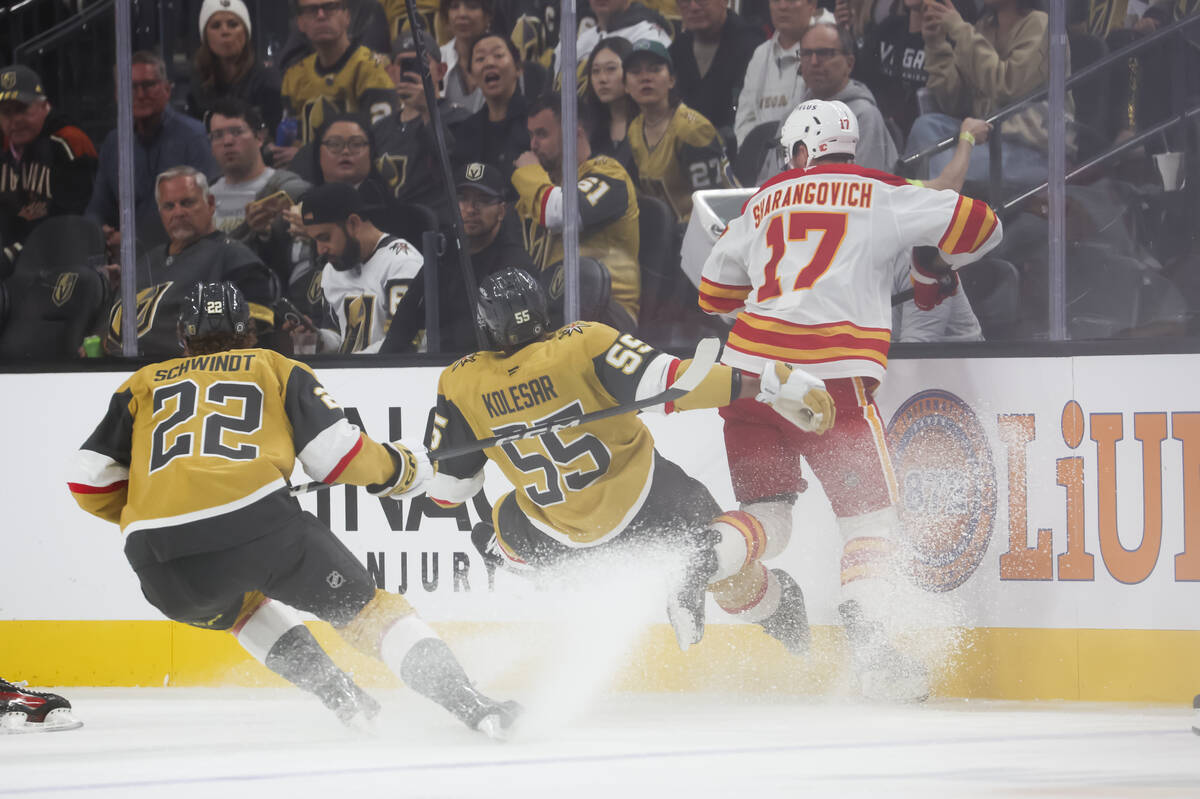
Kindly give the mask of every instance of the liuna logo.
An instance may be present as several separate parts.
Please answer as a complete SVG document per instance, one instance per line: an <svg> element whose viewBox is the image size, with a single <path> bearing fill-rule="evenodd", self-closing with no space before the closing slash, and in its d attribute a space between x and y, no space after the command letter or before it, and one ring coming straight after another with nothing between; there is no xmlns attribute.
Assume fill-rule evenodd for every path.
<svg viewBox="0 0 1200 799"><path fill-rule="evenodd" d="M929 591L944 592L961 586L976 570L990 542L996 510L996 477L989 443L976 415L964 400L944 390L929 390L915 394L902 404L889 423L888 438L901 497L900 514L913 554L912 573L917 584Z"/></svg>

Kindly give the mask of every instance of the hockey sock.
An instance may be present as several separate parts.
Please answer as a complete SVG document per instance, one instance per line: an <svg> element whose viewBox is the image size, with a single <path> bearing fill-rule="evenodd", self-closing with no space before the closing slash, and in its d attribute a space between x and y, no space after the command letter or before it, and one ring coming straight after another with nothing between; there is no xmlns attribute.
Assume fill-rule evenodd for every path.
<svg viewBox="0 0 1200 799"><path fill-rule="evenodd" d="M713 548L716 554L717 564L716 572L710 579L710 584L735 576L749 565L757 561L761 556L766 544L766 536L762 525L755 517L742 511L729 511L715 518L709 527L719 536Z"/></svg>
<svg viewBox="0 0 1200 799"><path fill-rule="evenodd" d="M843 538L843 554L841 560L841 576L842 600L854 600L869 618L882 618L886 616L893 592L894 554L894 532L900 523L894 507L890 507L853 517L838 518L838 526Z"/></svg>
<svg viewBox="0 0 1200 799"><path fill-rule="evenodd" d="M765 542L762 551L758 556L760 560L767 561L781 554L787 546L791 538L793 522L793 507L798 495L794 494L787 494L761 499L740 505L740 511L754 518L762 526Z"/></svg>

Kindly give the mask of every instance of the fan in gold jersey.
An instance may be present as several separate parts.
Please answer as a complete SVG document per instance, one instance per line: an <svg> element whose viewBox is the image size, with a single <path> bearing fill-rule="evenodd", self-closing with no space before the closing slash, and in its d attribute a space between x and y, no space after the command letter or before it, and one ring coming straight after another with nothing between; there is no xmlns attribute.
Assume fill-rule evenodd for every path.
<svg viewBox="0 0 1200 799"><path fill-rule="evenodd" d="M195 284L182 306L179 329L186 355L143 367L116 389L103 420L79 450L69 488L86 511L120 525L126 538L124 550L147 599L168 618L206 629L231 631L243 647L271 670L322 700L347 725L364 726L379 712L379 705L332 662L292 607L326 620L354 647L381 660L413 689L438 703L470 727L493 737L504 737L520 710L516 703L495 701L473 688L450 649L416 613L404 597L377 589L366 569L320 519L302 510L286 489L297 456L308 473L324 482L363 485L376 497L404 496L419 490L430 471L427 461L399 442L378 444L353 425L306 365L257 347L245 298L233 283Z"/></svg>
<svg viewBox="0 0 1200 799"><path fill-rule="evenodd" d="M518 436L529 427L633 403L659 394L687 372L691 365L606 325L580 322L550 330L546 299L538 283L525 271L510 268L489 276L481 285L478 317L492 347L454 362L440 376L437 404L426 432L426 445L437 466L426 491L436 504L452 507L474 496L483 485L483 468L490 458L517 488L496 502L492 522L476 529L473 540L493 538L503 563L518 569L551 570L594 552L614 552L648 544L672 549L686 574L668 600L668 612L681 649L699 641L704 627L704 590L711 587L721 605L742 620L756 622L796 654L807 650L809 633L802 592L787 575L769 581L760 559L764 544L761 526L744 525L735 514L724 514L704 486L657 452L650 431L634 413L626 413L441 459L437 454L497 436ZM656 410L660 412L722 406L739 397L757 397L803 429L821 434L834 423L832 403L822 384L803 371L781 365L757 379L725 366L714 366L692 392Z"/></svg>

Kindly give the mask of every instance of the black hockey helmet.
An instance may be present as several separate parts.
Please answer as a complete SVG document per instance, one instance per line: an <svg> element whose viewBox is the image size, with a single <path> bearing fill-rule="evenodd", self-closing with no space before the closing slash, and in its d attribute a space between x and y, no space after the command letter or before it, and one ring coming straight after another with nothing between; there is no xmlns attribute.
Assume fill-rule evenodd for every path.
<svg viewBox="0 0 1200 799"><path fill-rule="evenodd" d="M489 276L480 284L477 314L477 323L484 330L489 343L494 349L512 350L537 339L551 329L546 297L542 288L529 272L510 266Z"/></svg>
<svg viewBox="0 0 1200 799"><path fill-rule="evenodd" d="M179 336L184 340L216 333L226 333L238 336L245 334L250 328L250 309L240 289L232 282L215 282L211 283L198 283L183 297L179 319Z"/></svg>

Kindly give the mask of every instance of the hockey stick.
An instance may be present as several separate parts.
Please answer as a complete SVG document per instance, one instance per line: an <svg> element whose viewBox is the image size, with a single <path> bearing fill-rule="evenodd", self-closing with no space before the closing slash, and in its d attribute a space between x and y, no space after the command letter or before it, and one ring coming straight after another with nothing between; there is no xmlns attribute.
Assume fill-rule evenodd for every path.
<svg viewBox="0 0 1200 799"><path fill-rule="evenodd" d="M696 388L716 364L721 348L720 339L713 337L700 340L689 367L686 372L667 389L651 397L575 416L546 420L506 435L494 436L443 450L427 452L431 461L445 460L523 439L532 438L611 417L639 411L649 407L674 401L689 393ZM336 484L313 481L289 489L289 495L296 496L326 489Z"/></svg>

